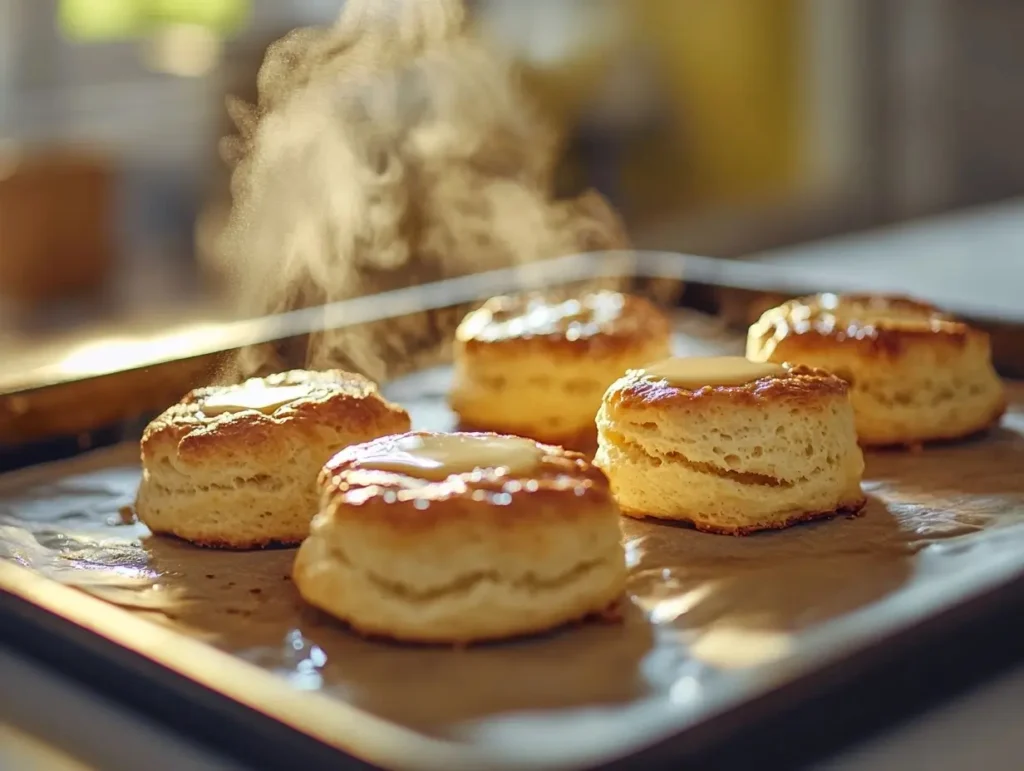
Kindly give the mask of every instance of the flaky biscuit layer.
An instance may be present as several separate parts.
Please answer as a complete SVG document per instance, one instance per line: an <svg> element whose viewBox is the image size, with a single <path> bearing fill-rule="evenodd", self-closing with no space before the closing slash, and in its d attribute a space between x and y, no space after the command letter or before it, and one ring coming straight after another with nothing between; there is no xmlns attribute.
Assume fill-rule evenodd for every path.
<svg viewBox="0 0 1024 771"><path fill-rule="evenodd" d="M320 478L322 508L297 556L293 580L304 599L367 634L425 643L461 643L534 633L605 611L623 595L626 571L617 510L604 475L581 455L555 447L543 447L543 459L531 476L511 478L492 469L452 475L443 481L430 481L389 471L358 468L359 459L378 455L400 437L390 437L342 451L326 466Z"/></svg>
<svg viewBox="0 0 1024 771"><path fill-rule="evenodd" d="M137 515L153 532L168 533L202 545L241 549L302 541L317 507L318 493L314 482L324 462L342 447L384 435L406 431L411 426L408 414L402 408L383 399L374 383L359 375L335 370L322 372L292 371L262 379L267 386L300 386L306 393L266 414L253 408L209 416L202 409L205 400L225 391L220 387L195 389L149 424L141 440L143 476L136 503Z"/></svg>
<svg viewBox="0 0 1024 771"><path fill-rule="evenodd" d="M856 440L853 417L843 381L825 372L797 366L780 375L767 376L743 385L682 389L640 371L633 371L610 387L597 417L599 448L594 462L608 474L616 498L625 514L684 521L710 532L742 535L761 530L782 528L805 520L859 511L865 501L860 485L864 461Z"/></svg>
<svg viewBox="0 0 1024 771"><path fill-rule="evenodd" d="M765 312L748 332L747 355L751 360L801 363L826 369L848 381L860 442L864 445L914 445L934 440L958 438L974 434L996 423L1007 407L1003 386L992 366L989 336L927 304L904 297L824 294L794 300Z"/></svg>
<svg viewBox="0 0 1024 771"><path fill-rule="evenodd" d="M670 355L670 324L660 310L645 299L612 292L587 293L576 299L550 299L545 295L494 298L467 316L457 331L454 352L454 379L449 401L463 425L531 437L541 441L582 449L594 445L594 419L606 387L628 370ZM566 304L574 303L575 315L566 315Z"/></svg>

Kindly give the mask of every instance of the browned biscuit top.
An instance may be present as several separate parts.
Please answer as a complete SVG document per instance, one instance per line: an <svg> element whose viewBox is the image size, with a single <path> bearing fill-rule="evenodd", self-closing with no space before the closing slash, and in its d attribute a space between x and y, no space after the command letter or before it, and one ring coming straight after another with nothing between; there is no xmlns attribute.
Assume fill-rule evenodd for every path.
<svg viewBox="0 0 1024 771"><path fill-rule="evenodd" d="M845 396L848 390L847 382L823 370L800 365L794 366L786 365L781 373L765 376L741 385L714 385L691 390L670 384L667 380L650 375L644 370L631 370L611 387L605 396L605 405L613 410L620 411L732 405L751 405L765 401L797 403L820 402L823 397Z"/></svg>
<svg viewBox="0 0 1024 771"><path fill-rule="evenodd" d="M439 520L484 517L489 521L512 527L530 520L551 516L550 508L537 505L553 499L564 502L559 515L570 519L585 514L595 503L610 504L611 496L608 479L580 453L515 437L485 432L463 432L447 435L419 430L396 436L389 436L343 449L326 464L319 477L323 503L335 518L348 517L359 520L371 514L403 527L430 527ZM536 452L536 462L528 467L509 469L483 461L475 468L457 469L442 478L417 474L414 469L402 470L375 467L372 459L395 455L401 443L413 439L435 437L527 441Z"/></svg>
<svg viewBox="0 0 1024 771"><path fill-rule="evenodd" d="M644 298L611 291L596 291L565 299L549 293L535 293L491 298L481 307L467 315L456 332L456 340L470 350L499 345L503 351L515 346L556 348L567 353L590 354L606 351L612 353L646 344L650 340L667 338L670 333L670 321L656 306Z"/></svg>
<svg viewBox="0 0 1024 771"><path fill-rule="evenodd" d="M373 382L360 375L339 370L316 371L294 370L248 381L236 386L212 386L195 389L149 424L144 432L141 443L143 459L156 448L168 449L167 442L173 442L179 452L221 452L236 448L269 449L265 444L270 440L277 449L282 428L293 427L301 439L305 430L341 430L356 436L408 430L410 418L403 408L384 399Z"/></svg>
<svg viewBox="0 0 1024 771"><path fill-rule="evenodd" d="M765 312L750 329L748 338L751 344L770 353L783 341L799 346L798 350L808 350L843 343L867 353L891 355L900 353L908 346L923 342L961 346L974 337L984 337L984 333L969 326L929 304L903 296L891 295L838 295L825 293L792 300Z"/></svg>

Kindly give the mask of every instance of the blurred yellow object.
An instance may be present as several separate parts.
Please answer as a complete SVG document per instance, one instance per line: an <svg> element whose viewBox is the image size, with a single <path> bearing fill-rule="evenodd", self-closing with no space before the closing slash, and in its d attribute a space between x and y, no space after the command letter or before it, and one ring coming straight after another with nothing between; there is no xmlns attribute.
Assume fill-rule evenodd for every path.
<svg viewBox="0 0 1024 771"><path fill-rule="evenodd" d="M546 118L554 122L564 138L600 103L602 111L628 115L637 90L647 90L658 103L655 111L662 116L656 126L624 139L623 190L631 208L658 215L677 212L680 205L700 207L754 198L777 197L790 193L805 175L803 105L801 100L802 28L808 9L797 0L568 0L556 3L509 0L490 0L479 5L483 26L511 49L524 74L524 84ZM635 70L611 89L608 84L630 57L643 59L648 68L647 76Z"/></svg>
<svg viewBox="0 0 1024 771"><path fill-rule="evenodd" d="M58 12L58 19L60 30L73 39L82 40L115 39L129 37L137 31L141 22L140 5L132 0L61 0Z"/></svg>
<svg viewBox="0 0 1024 771"><path fill-rule="evenodd" d="M674 142L687 144L686 187L691 198L704 202L788 191L802 175L802 109L800 97L801 36L799 28L806 10L795 0L714 0L630 0L640 34L655 48L672 104L681 110L682 124Z"/></svg>

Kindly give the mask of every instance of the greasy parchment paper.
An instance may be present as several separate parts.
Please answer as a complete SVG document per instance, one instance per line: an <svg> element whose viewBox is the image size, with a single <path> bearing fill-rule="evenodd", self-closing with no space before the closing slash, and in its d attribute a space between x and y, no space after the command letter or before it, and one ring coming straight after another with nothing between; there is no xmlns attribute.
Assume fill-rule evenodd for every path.
<svg viewBox="0 0 1024 771"><path fill-rule="evenodd" d="M131 505L139 476L136 446L123 446L0 477L0 556L268 669L302 690L320 690L363 711L423 735L455 743L501 767L580 766L642 746L826 659L863 645L1024 570L1024 387L1013 386L1014 405L1000 427L978 440L911 453L869 453L865 483L871 501L864 516L805 525L782 532L738 538L703 534L671 525L623 520L630 569L630 602L623 625L585 625L535 639L454 650L365 641L301 603L289 577L294 550L233 553L199 549L173 539L153 536L120 508ZM450 372L441 367L392 383L385 391L408 407L418 428L451 429L452 417L443 404ZM686 351L704 352L694 341Z"/></svg>

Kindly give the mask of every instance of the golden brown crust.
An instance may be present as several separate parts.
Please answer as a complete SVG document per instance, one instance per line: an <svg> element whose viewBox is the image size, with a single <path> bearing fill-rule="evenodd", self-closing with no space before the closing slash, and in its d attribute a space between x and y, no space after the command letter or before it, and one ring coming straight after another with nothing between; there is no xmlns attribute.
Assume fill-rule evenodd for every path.
<svg viewBox="0 0 1024 771"><path fill-rule="evenodd" d="M517 296L502 296L491 298L483 306L467 315L456 332L456 344L470 355L514 356L541 351L557 356L575 357L614 356L649 344L650 340L669 337L671 330L669 319L656 306L644 298L610 291L585 293L567 300L554 293L533 293Z"/></svg>
<svg viewBox="0 0 1024 771"><path fill-rule="evenodd" d="M675 518L669 521L694 528L699 531L712 534L744 537L767 531L784 529L797 525L820 520L831 519L842 516L851 517L861 516L867 502L866 498L825 511L813 512L803 512L784 518L768 521L755 525L739 527L723 527L700 522L683 517ZM622 513L628 516L639 519L657 519L661 522L667 521L663 518L656 518L644 512L634 511L621 507Z"/></svg>
<svg viewBox="0 0 1024 771"><path fill-rule="evenodd" d="M736 386L707 386L693 391L671 385L666 380L653 377L642 370L632 370L610 388L605 397L605 406L614 411L665 409L731 404L738 406L751 406L763 401L802 403L818 403L823 396L844 397L848 392L847 382L821 369L798 365L787 368L783 374L766 376L745 384Z"/></svg>
<svg viewBox="0 0 1024 771"><path fill-rule="evenodd" d="M618 511L605 476L578 453L494 434L458 435L416 432L398 437L388 437L344 450L327 464L320 476L321 508L297 554L292 576L303 599L365 634L418 643L462 644L534 634L606 612L610 604L622 597L627 575ZM449 457L447 465L420 465L423 458L440 459L437 455L416 456L415 448L463 448Z"/></svg>
<svg viewBox="0 0 1024 771"><path fill-rule="evenodd" d="M593 510L591 504L608 504L612 499L607 477L581 453L538 443L542 451L542 460L527 476L507 476L489 468L455 475L438 482L388 471L353 467L363 458L387 453L404 436L432 436L434 432L421 431L386 437L342 450L325 465L319 476L322 506L338 519L374 520L389 528L412 531L433 529L440 522L451 523L454 518L481 520L502 528L522 528L538 518L545 519L551 514L544 504L566 500L566 493L573 496L559 511L567 519L588 515ZM501 436L482 432L476 436ZM484 502L498 505L478 505Z"/></svg>
<svg viewBox="0 0 1024 771"><path fill-rule="evenodd" d="M749 331L748 340L772 360L799 360L800 355L833 348L838 344L865 357L893 358L902 354L911 346L923 344L961 349L973 338L988 338L985 333L956 320L932 305L903 296L889 295L836 295L827 293L795 299L765 312Z"/></svg>
<svg viewBox="0 0 1024 771"><path fill-rule="evenodd" d="M291 371L238 387L196 389L150 424L141 441L143 474L136 501L137 516L155 533L171 534L198 545L220 548L244 549L299 543L306 537L318 503L316 478L324 462L342 447L410 429L410 418L402 408L383 399L373 383L358 375L340 371L311 372ZM239 408L236 400L254 407L263 397L266 411ZM268 388L287 387L289 391L268 392ZM275 406L274 399L289 399Z"/></svg>
<svg viewBox="0 0 1024 771"><path fill-rule="evenodd" d="M266 455L272 465L280 460L279 453L296 438L325 431L341 430L357 436L407 431L411 421L403 408L386 400L379 394L376 384L360 375L339 370L313 371L295 370L269 376L262 380L269 386L307 386L309 394L279 407L271 415L255 410L247 410L208 416L202 412L203 400L224 390L220 387L206 387L193 390L149 424L145 430L140 444L143 462L155 452L166 452L172 444L179 460L189 463L223 460L227 455L244 454L248 463Z"/></svg>
<svg viewBox="0 0 1024 771"><path fill-rule="evenodd" d="M829 369L850 384L850 398L856 414L858 439L863 446L888 447L916 447L929 442L955 439L974 434L997 422L1005 408L1005 393L991 362L991 348L988 334L963 323L927 304L904 297L824 294L793 300L768 311L749 329L746 354L752 360L770 362L800 362Z"/></svg>
<svg viewBox="0 0 1024 771"><path fill-rule="evenodd" d="M459 328L454 347L454 377L448 401L460 421L475 428L533 438L542 442L580 449L592 449L596 443L594 419L606 388L625 371L671 355L671 329L668 319L646 299L608 291L570 295L566 293L539 293L514 297L496 297L465 318Z"/></svg>

